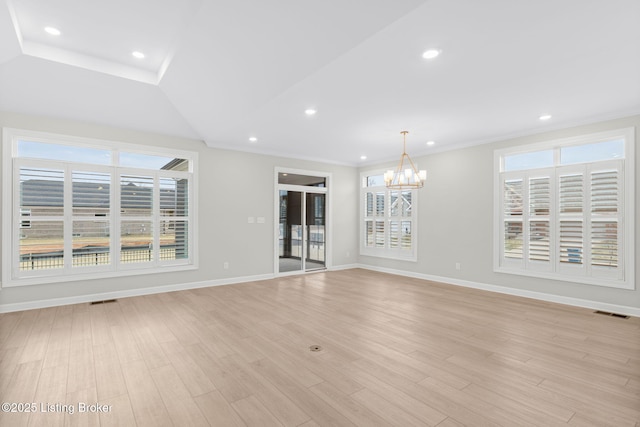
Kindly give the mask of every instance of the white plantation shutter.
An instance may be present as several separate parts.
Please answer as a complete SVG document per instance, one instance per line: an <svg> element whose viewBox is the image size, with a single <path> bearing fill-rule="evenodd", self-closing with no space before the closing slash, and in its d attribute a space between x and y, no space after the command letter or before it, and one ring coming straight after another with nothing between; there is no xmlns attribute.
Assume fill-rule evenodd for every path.
<svg viewBox="0 0 640 427"><path fill-rule="evenodd" d="M374 239L375 235L373 221L371 220L365 220L364 244L365 247L373 247L374 245Z"/></svg>
<svg viewBox="0 0 640 427"><path fill-rule="evenodd" d="M550 249L549 242L550 234L549 221L529 221L529 261L542 261L546 262L550 260Z"/></svg>
<svg viewBox="0 0 640 427"><path fill-rule="evenodd" d="M104 217L110 214L111 198L110 199L111 179L111 174L99 172L72 171L72 194L73 216L81 216Z"/></svg>
<svg viewBox="0 0 640 427"><path fill-rule="evenodd" d="M412 227L413 221L401 221L401 225L400 248L403 250L412 250Z"/></svg>
<svg viewBox="0 0 640 427"><path fill-rule="evenodd" d="M79 171L75 170L71 172L72 182L72 267L78 267L105 268L111 265L111 186L112 178L111 173L96 171Z"/></svg>
<svg viewBox="0 0 640 427"><path fill-rule="evenodd" d="M528 257L529 261L542 262L550 262L550 214L551 194L552 190L551 185L551 178L548 176L529 178L529 189L528 206L529 204L528 219L529 225L528 230L529 234L528 239Z"/></svg>
<svg viewBox="0 0 640 427"><path fill-rule="evenodd" d="M583 221L567 220L560 220L560 226L559 239L560 255L559 259L560 263L576 264L583 265Z"/></svg>
<svg viewBox="0 0 640 427"><path fill-rule="evenodd" d="M53 216L62 217L64 213L63 209L64 205L64 180L65 174L63 169L32 167L21 167L19 171L20 191L19 189L20 204L19 208L24 212L30 211L31 218Z"/></svg>
<svg viewBox="0 0 640 427"><path fill-rule="evenodd" d="M591 237L592 241L591 246L591 263L593 266L614 267L618 267L618 225L617 221L592 221Z"/></svg>
<svg viewBox="0 0 640 427"><path fill-rule="evenodd" d="M120 214L122 218L120 232L121 264L128 264L153 263L156 259L157 245L154 244L154 193L155 179L151 176L123 174L120 178Z"/></svg>
<svg viewBox="0 0 640 427"><path fill-rule="evenodd" d="M590 262L594 275L621 277L621 272L619 255L622 245L620 230L622 221L622 206L621 197L622 191L621 178L621 168L618 162L612 162L597 168L592 168L590 175L590 231L591 235Z"/></svg>
<svg viewBox="0 0 640 427"><path fill-rule="evenodd" d="M374 215L374 193L370 192L366 192L365 208L366 210L365 216L368 217L373 217Z"/></svg>
<svg viewBox="0 0 640 427"><path fill-rule="evenodd" d="M19 240L17 270L21 272L50 269L64 269L64 257L63 259L65 226L64 219L64 181L65 173L63 169L32 166L19 167L19 197L20 203L18 208ZM29 227L23 227L26 222L24 218L28 218Z"/></svg>
<svg viewBox="0 0 640 427"><path fill-rule="evenodd" d="M188 236L189 232L188 201L188 189L189 185L188 180L170 177L163 177L159 179L160 191L160 259L164 260L183 259L188 258Z"/></svg>
<svg viewBox="0 0 640 427"><path fill-rule="evenodd" d="M153 200L154 178L149 176L122 175L120 179L120 188L121 198L120 207L122 216L128 216L149 217L153 212Z"/></svg>
<svg viewBox="0 0 640 427"><path fill-rule="evenodd" d="M384 217L385 215L385 192L376 192L375 195L376 204L375 209L375 215L378 217Z"/></svg>
<svg viewBox="0 0 640 427"><path fill-rule="evenodd" d="M551 196L550 177L539 177L529 179L529 215L533 217L548 217L550 210L550 198Z"/></svg>
<svg viewBox="0 0 640 427"><path fill-rule="evenodd" d="M514 259L523 259L523 232L522 221L505 221L504 236L505 234L504 253L504 257Z"/></svg>
<svg viewBox="0 0 640 427"><path fill-rule="evenodd" d="M574 173L567 175L560 175L559 184L559 193L560 197L559 202L561 214L580 214L583 212L584 198L583 173Z"/></svg>
<svg viewBox="0 0 640 427"><path fill-rule="evenodd" d="M389 231L390 241L389 243L391 248L398 248L400 244L400 225L399 221L389 221Z"/></svg>
<svg viewBox="0 0 640 427"><path fill-rule="evenodd" d="M591 211L593 215L614 215L618 213L619 199L619 174L618 170L606 170L591 173Z"/></svg>
<svg viewBox="0 0 640 427"><path fill-rule="evenodd" d="M504 225L503 252L505 258L518 260L523 259L523 242L524 244L523 222L522 218L523 212L524 195L523 191L524 185L524 180L521 178L505 180L502 188L503 198L503 219Z"/></svg>
<svg viewBox="0 0 640 427"><path fill-rule="evenodd" d="M375 236L376 234L374 225L375 207L374 198L375 200L375 192L365 192L364 208L365 224L364 239L363 243L365 247L375 247Z"/></svg>
<svg viewBox="0 0 640 427"><path fill-rule="evenodd" d="M375 246L380 248L384 248L385 246L385 221L378 220L376 221L375 222Z"/></svg>
<svg viewBox="0 0 640 427"><path fill-rule="evenodd" d="M503 188L504 194L504 209L503 211L505 215L509 217L514 216L521 216L523 211L523 179L506 180Z"/></svg>
<svg viewBox="0 0 640 427"><path fill-rule="evenodd" d="M584 226L585 222L584 213L585 196L584 195L584 166L576 167L574 166L568 169L566 173L560 173L559 180L559 210L558 214L559 222L559 257L558 261L561 265L575 267L582 267L584 254ZM581 172L573 172L579 168Z"/></svg>

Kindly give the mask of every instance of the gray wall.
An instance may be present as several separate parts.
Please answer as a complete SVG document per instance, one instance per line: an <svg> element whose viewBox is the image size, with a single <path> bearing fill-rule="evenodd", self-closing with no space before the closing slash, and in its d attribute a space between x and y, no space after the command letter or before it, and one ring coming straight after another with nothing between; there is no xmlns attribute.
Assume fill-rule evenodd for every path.
<svg viewBox="0 0 640 427"><path fill-rule="evenodd" d="M0 305L121 291L140 290L150 287L273 274L274 246L274 167L281 167L332 173L331 208L333 249L331 263L335 267L357 264L485 284L632 307L640 307L640 289L623 290L504 274L493 273L493 153L495 149L632 126L640 128L640 116L615 120L417 157L418 164L428 170L429 178L419 197L418 262L395 261L379 258L358 256L359 236L359 175L361 171L386 169L395 162L362 169L241 152L207 148L201 141L111 128L83 123L0 112L0 126L9 127L189 150L199 152L199 185L198 200L200 269L192 271L8 288L0 289ZM640 161L636 151L636 212L640 215ZM265 218L265 224L247 224L248 216ZM637 243L640 224L636 214L636 235L631 239ZM640 254L637 250L635 268L640 269ZM462 270L455 270L455 262L461 263ZM225 261L229 262L229 269L222 269ZM2 194L2 201L10 196ZM232 181L224 176L234 176Z"/></svg>
<svg viewBox="0 0 640 427"><path fill-rule="evenodd" d="M274 172L276 167L292 168L332 173L331 202L333 254L331 262L334 267L357 263L357 206L351 197L357 190L357 169L350 167L233 151L208 148L202 142L188 139L117 129L78 122L29 116L14 113L0 112L0 126L38 131L195 151L199 153L198 211L199 223L198 242L199 270L114 278L5 288L0 289L0 305L139 289L160 286L274 274ZM265 217L265 224L247 224L250 217ZM225 261L229 263L229 269L222 268ZM2 201L11 196L2 194ZM0 239L9 237L0 235Z"/></svg>
<svg viewBox="0 0 640 427"><path fill-rule="evenodd" d="M360 257L359 262L365 265L505 287L638 308L640 304L640 286L633 290L623 290L561 281L547 280L493 272L493 196L494 150L503 148L628 127L636 127L636 148L640 125L640 116L630 117L491 143L414 158L420 167L428 169L428 179L419 196L419 217L418 262L395 261L369 257ZM640 223L640 157L636 149L635 199L636 203L635 236L627 236L633 244L639 241ZM636 249L635 258L635 271L640 272L640 250ZM461 270L455 270L455 262L461 263ZM394 164L379 165L378 170L383 169ZM377 169L369 167L361 170L365 171Z"/></svg>

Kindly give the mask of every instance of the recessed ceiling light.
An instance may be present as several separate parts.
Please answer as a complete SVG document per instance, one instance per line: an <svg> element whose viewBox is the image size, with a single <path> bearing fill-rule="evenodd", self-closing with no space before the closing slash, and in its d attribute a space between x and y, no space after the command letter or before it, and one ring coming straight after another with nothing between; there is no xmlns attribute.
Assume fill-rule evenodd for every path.
<svg viewBox="0 0 640 427"><path fill-rule="evenodd" d="M439 50L435 49L429 49L422 54L422 57L426 59L432 59L437 57L441 53Z"/></svg>
<svg viewBox="0 0 640 427"><path fill-rule="evenodd" d="M549 120L552 116L548 114L544 114L546 115L541 115L539 118L539 120L544 121Z"/></svg>
<svg viewBox="0 0 640 427"><path fill-rule="evenodd" d="M139 51L133 51L132 54L135 58L141 59L145 58L145 54Z"/></svg>
<svg viewBox="0 0 640 427"><path fill-rule="evenodd" d="M255 137L250 137L249 140L251 142L257 142L258 139Z"/></svg>
<svg viewBox="0 0 640 427"><path fill-rule="evenodd" d="M314 109L310 108L305 110L305 114L309 116L315 115L317 111Z"/></svg>
<svg viewBox="0 0 640 427"><path fill-rule="evenodd" d="M433 146L435 143L435 141L427 141L426 145L429 146Z"/></svg>
<svg viewBox="0 0 640 427"><path fill-rule="evenodd" d="M51 35L57 36L61 35L61 31L58 29L57 28L48 26L44 28L45 32L46 32Z"/></svg>
<svg viewBox="0 0 640 427"><path fill-rule="evenodd" d="M360 157L361 160L366 160L367 158L367 156L365 155L363 155L361 156Z"/></svg>

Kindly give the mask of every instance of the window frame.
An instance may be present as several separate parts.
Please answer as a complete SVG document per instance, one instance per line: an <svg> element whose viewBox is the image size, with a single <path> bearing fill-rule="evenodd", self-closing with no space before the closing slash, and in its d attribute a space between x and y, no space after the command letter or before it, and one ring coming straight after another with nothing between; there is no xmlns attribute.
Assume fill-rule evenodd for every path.
<svg viewBox="0 0 640 427"><path fill-rule="evenodd" d="M3 128L2 174L3 178L2 227L3 232L2 255L2 287L9 287L159 273L198 269L197 243L197 172L198 152L149 146L109 140L105 140L9 128ZM161 260L159 252L159 233L154 232L153 260L145 263L121 263L119 258L121 249L120 232L121 221L128 219L120 216L120 176L129 172L154 177L152 219L160 225L164 217L160 211L159 185L162 178L167 177L188 179L187 202L187 215L171 219L185 220L187 224L187 258L175 260ZM26 270L20 271L20 258L19 251L21 234L20 195L20 166L30 166L64 170L64 198L62 219L64 226L63 238L64 266L58 269ZM93 172L109 175L110 188L109 201L109 213L106 218L96 219L90 216L74 215L73 210L73 172ZM109 265L73 266L73 230L74 222L93 220L107 223L109 228ZM19 140L25 140L66 146L107 150L111 152L110 165L24 157L17 157ZM118 165L119 152L124 152L184 159L189 160L189 169L185 171L122 167ZM32 226L35 221L45 221L32 215L28 218Z"/></svg>
<svg viewBox="0 0 640 427"><path fill-rule="evenodd" d="M385 171L377 171L361 172L360 176L359 207L359 226L360 230L359 237L360 242L359 247L360 255L406 261L417 262L418 256L418 189L411 189L401 190L389 189L383 184L376 186L367 186L367 178L371 176L383 175ZM372 192L374 193L384 191L384 215L381 217L384 222L384 247L367 246L365 243L367 234L366 228L368 217L366 210L367 208L365 200L367 192ZM390 240L390 225L391 221L411 221L411 250L402 249L402 247L392 248ZM395 216L391 216L391 193L396 191L400 192L407 191L411 191L411 217ZM374 224L376 221L374 214ZM374 199L374 207L376 202Z"/></svg>
<svg viewBox="0 0 640 427"><path fill-rule="evenodd" d="M494 150L494 234L493 272L511 274L622 289L635 289L635 140L635 129L631 127L541 142L539 143ZM607 223L607 219L583 210L579 216L585 221L592 221L583 225L582 255L585 259L583 269L560 262L560 222L563 217L559 210L560 177L572 172L583 173L583 188L589 189L592 174L604 169L616 170L618 174L619 211L615 220L617 224L618 264L614 275L611 267L609 273L591 263L591 233L594 223L600 221ZM548 176L550 180L550 208L549 217L550 231L549 248L551 259L548 264L531 262L527 258L525 238L528 234L523 233L522 259L510 260L504 257L505 241L505 222L509 218L504 214L503 193L505 180L523 178L523 196L529 191L529 185L524 185L530 178ZM577 163L561 164L560 153L563 148L609 141L621 138L624 142L624 155L617 159L607 159ZM536 152L553 149L554 159L552 167L532 168L508 171L504 171L505 157L513 155ZM520 218L524 230L534 218L523 213L529 209L528 193L523 201L523 212ZM584 193L582 206L588 208L590 204L591 193Z"/></svg>

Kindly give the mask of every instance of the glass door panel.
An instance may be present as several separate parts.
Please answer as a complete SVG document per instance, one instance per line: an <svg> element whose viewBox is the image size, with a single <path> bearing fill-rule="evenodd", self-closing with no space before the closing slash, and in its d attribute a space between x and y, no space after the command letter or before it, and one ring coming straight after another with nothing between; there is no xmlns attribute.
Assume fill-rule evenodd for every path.
<svg viewBox="0 0 640 427"><path fill-rule="evenodd" d="M304 230L302 222L303 218L302 192L283 190L279 190L279 273L290 272L303 270Z"/></svg>
<svg viewBox="0 0 640 427"><path fill-rule="evenodd" d="M306 253L304 267L305 271L325 268L325 257L326 253L325 240L326 223L325 218L325 194L306 193L306 232Z"/></svg>

